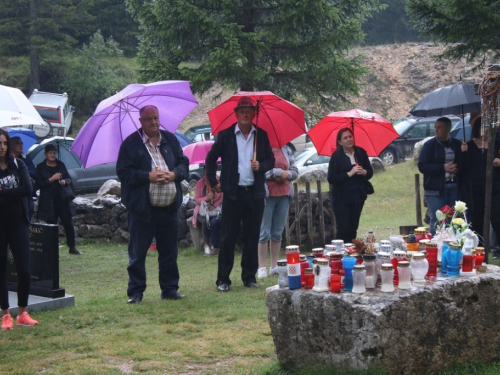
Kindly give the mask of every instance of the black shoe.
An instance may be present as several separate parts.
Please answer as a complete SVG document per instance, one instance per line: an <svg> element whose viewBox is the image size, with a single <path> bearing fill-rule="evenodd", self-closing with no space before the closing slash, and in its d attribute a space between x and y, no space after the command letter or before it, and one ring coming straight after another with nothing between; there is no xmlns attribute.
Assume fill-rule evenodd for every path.
<svg viewBox="0 0 500 375"><path fill-rule="evenodd" d="M131 295L127 302L129 304L138 303L142 301L142 296L137 294Z"/></svg>
<svg viewBox="0 0 500 375"><path fill-rule="evenodd" d="M77 255L81 255L82 253L77 249L75 248L77 247L70 247L69 249L69 253L72 254Z"/></svg>
<svg viewBox="0 0 500 375"><path fill-rule="evenodd" d="M258 286L259 285L255 282L251 281L247 282L245 282L244 285L245 287L250 288L257 288Z"/></svg>
<svg viewBox="0 0 500 375"><path fill-rule="evenodd" d="M186 297L186 295L183 295L177 292L174 292L176 293L166 295L162 295L162 300L177 300L182 299Z"/></svg>
<svg viewBox="0 0 500 375"><path fill-rule="evenodd" d="M226 292L229 291L229 285L224 283L220 283L217 287L218 291L222 292Z"/></svg>

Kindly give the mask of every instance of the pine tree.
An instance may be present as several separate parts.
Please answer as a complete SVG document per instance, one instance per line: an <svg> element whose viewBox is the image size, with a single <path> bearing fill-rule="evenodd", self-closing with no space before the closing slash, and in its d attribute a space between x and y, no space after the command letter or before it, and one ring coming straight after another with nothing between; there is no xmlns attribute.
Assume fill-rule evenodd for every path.
<svg viewBox="0 0 500 375"><path fill-rule="evenodd" d="M371 12L379 8L378 0L312 0L308 1L292 0L156 0L139 5L135 0L127 0L129 7L140 23L140 45L139 50L140 74L144 80L179 79L190 80L194 92L204 93L217 83L232 89L245 91L270 90L283 97L289 99L299 96L311 102L334 107L336 101L345 101L347 96L358 94L358 80L365 71L361 64L361 56L349 56L349 49L364 38L361 25Z"/></svg>

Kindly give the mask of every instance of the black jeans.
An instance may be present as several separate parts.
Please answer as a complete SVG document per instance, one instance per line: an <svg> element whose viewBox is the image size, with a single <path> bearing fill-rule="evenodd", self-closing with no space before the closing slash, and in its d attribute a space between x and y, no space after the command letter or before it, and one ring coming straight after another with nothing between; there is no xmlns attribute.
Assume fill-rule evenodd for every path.
<svg viewBox="0 0 500 375"><path fill-rule="evenodd" d="M151 220L148 222L143 220L131 213L128 214L129 240L128 253L129 251L129 263L127 268L129 276L127 293L129 297L136 294L142 295L146 288L146 277L145 260L153 238L156 238L156 247L158 255L159 277L159 282L162 292L162 296L170 295L178 291L179 273L177 262L178 250L177 244L178 228L178 218L176 204L175 202L167 207L152 207Z"/></svg>
<svg viewBox="0 0 500 375"><path fill-rule="evenodd" d="M230 274L234 264L234 256L236 240L240 232L240 224L242 221L243 227L243 239L241 266L242 268L241 278L244 283L256 281L255 275L258 268L258 242L259 238L261 221L264 209L264 199L255 200L253 197L253 189L238 188L237 197L236 201L224 198L223 205L222 225L221 244L218 261L217 285L223 283L231 285Z"/></svg>
<svg viewBox="0 0 500 375"><path fill-rule="evenodd" d="M17 272L18 282L17 296L18 298L18 306L23 307L27 307L30 288L30 242L29 225L24 217L24 211L17 217L13 217L5 212L0 220L0 300L1 310L9 309L7 278L7 266L8 262L7 255L7 246L10 245L11 251L14 259Z"/></svg>
<svg viewBox="0 0 500 375"><path fill-rule="evenodd" d="M347 204L335 200L333 203L333 210L335 215L336 223L336 234L335 239L342 239L344 243L348 243L352 242L352 240L357 238L357 231L359 224L361 213L364 205L364 201L360 203L353 203Z"/></svg>
<svg viewBox="0 0 500 375"><path fill-rule="evenodd" d="M72 220L72 217L70 205L71 203L68 201L59 201L59 203L55 206L54 210L55 210L56 217L60 218L62 224L65 231L67 246L71 248L75 246L75 232ZM47 221L47 223L52 224L58 224L57 219L54 221Z"/></svg>

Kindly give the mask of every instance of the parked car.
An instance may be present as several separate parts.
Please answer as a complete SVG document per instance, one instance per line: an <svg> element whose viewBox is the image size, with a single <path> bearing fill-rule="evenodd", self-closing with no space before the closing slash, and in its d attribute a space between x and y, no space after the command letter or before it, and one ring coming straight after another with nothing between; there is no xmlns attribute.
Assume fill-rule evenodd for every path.
<svg viewBox="0 0 500 375"><path fill-rule="evenodd" d="M210 124L206 125L195 126L188 129L184 132L184 135L193 142L198 142L204 140L214 140L215 136L212 134L212 130Z"/></svg>
<svg viewBox="0 0 500 375"><path fill-rule="evenodd" d="M58 146L60 153L59 157L65 164L71 179L74 191L76 195L93 194L97 193L100 188L107 180L112 179L119 180L116 173L116 163L110 163L84 168L80 158L73 152L69 150L75 139L67 137L52 137L41 142L41 144L32 146L26 156L31 159L36 166L45 160L44 150L46 143L52 143ZM182 147L183 147L193 142L188 139L181 132L177 131L175 134Z"/></svg>
<svg viewBox="0 0 500 375"><path fill-rule="evenodd" d="M327 171L329 163L331 157L329 156L318 155L316 148L313 146L303 150L299 152L294 155L295 161L299 172L299 176L308 171L317 169L321 169ZM384 164L380 158L376 157L369 157L370 163L374 171L381 171L385 170Z"/></svg>
<svg viewBox="0 0 500 375"><path fill-rule="evenodd" d="M400 136L399 138L395 140L381 152L379 156L380 158L386 166L399 162L412 155L414 149L415 143L419 142L427 137L434 136L434 126L437 119L443 116L423 117L408 117L398 121L393 126ZM452 128L461 120L458 116L447 116L452 122Z"/></svg>
<svg viewBox="0 0 500 375"><path fill-rule="evenodd" d="M61 136L63 137L72 133L73 128L72 127L73 114L75 111L75 107L70 105L69 102L67 93L59 94L39 91L35 89L28 99L33 105L42 118L46 120L50 125L50 131L48 136Z"/></svg>

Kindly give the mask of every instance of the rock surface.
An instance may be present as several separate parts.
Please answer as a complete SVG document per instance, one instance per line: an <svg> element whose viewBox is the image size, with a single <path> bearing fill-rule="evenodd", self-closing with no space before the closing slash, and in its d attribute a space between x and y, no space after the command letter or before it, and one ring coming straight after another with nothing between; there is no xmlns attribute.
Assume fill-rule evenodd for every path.
<svg viewBox="0 0 500 375"><path fill-rule="evenodd" d="M500 267L489 265L487 273L472 277L445 278L434 283L395 293L370 292L359 295L348 293L336 294L297 290L280 289L276 286L267 290L266 301L270 326L279 362L283 366L300 367L316 364L347 368L367 369L373 366L383 367L388 374L429 374L460 363L465 363L475 360L486 362L498 359L498 350L500 343L500 323L497 318L500 307Z"/></svg>

